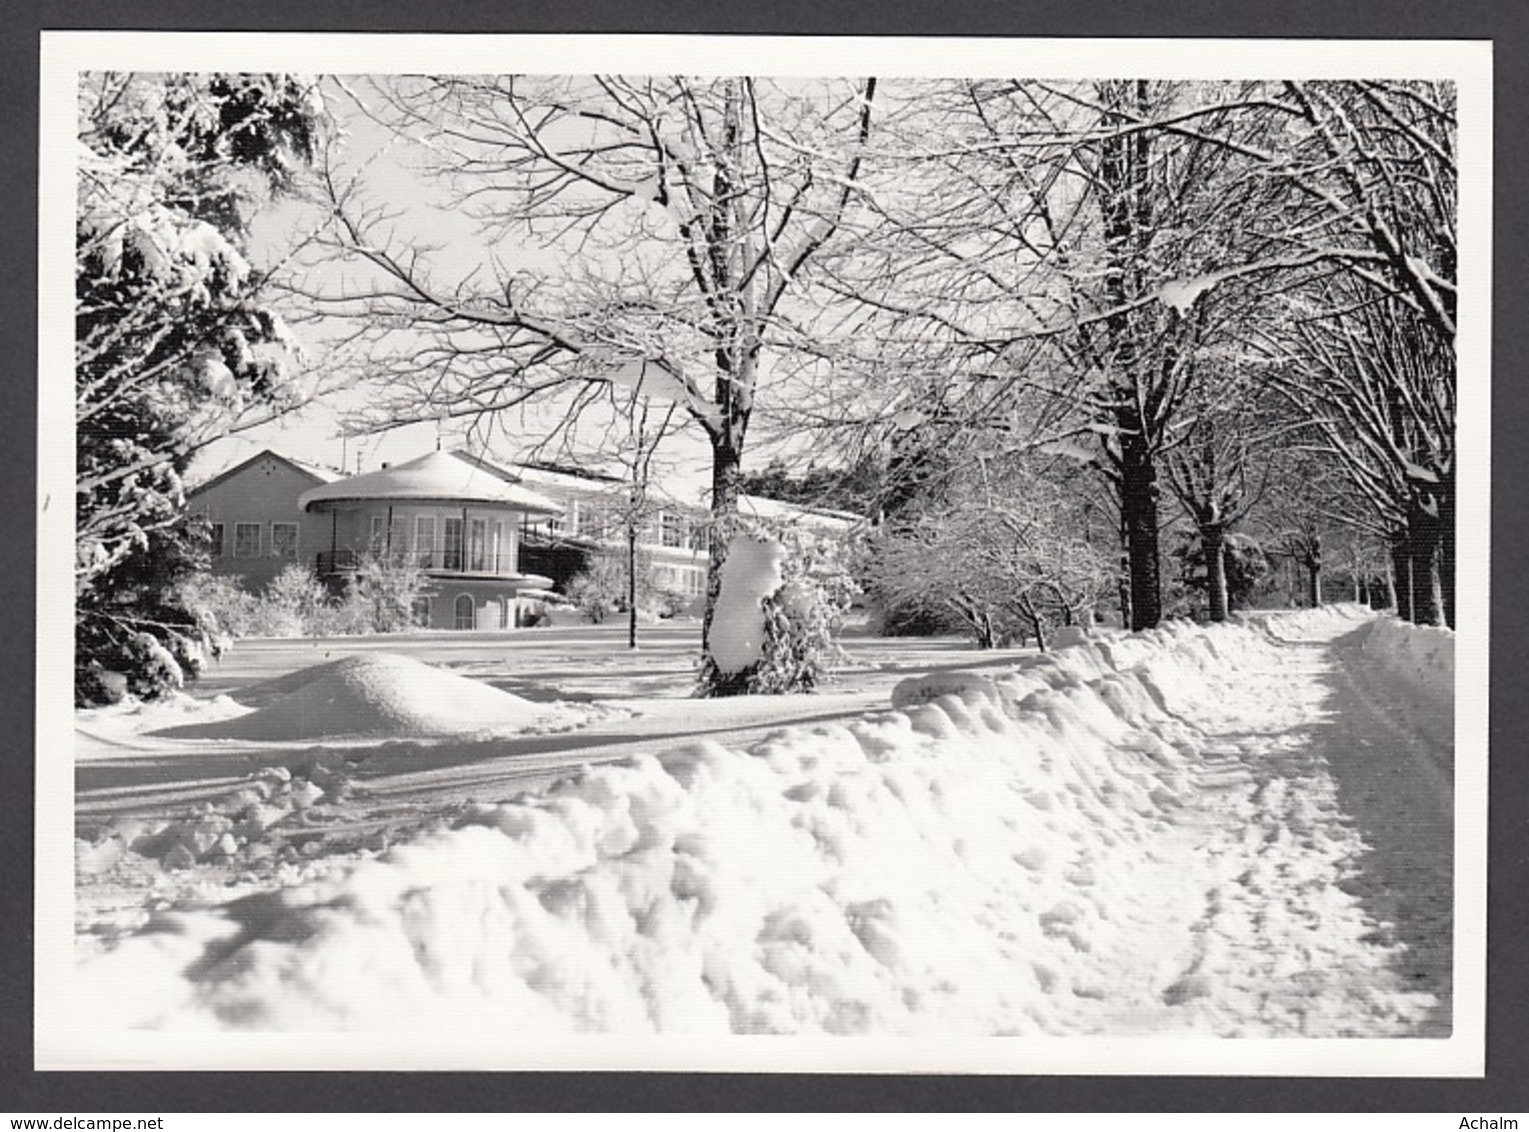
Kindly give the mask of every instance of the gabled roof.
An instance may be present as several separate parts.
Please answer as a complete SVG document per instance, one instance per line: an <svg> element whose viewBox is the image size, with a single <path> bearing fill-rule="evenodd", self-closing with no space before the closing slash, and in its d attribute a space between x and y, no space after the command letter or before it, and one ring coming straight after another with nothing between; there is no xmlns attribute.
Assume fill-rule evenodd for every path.
<svg viewBox="0 0 1529 1132"><path fill-rule="evenodd" d="M288 457L269 449L265 449L190 489L187 493L189 498L207 490L235 476L262 459L272 459L311 479L316 484L328 484L344 478L342 473Z"/></svg>
<svg viewBox="0 0 1529 1132"><path fill-rule="evenodd" d="M330 483L345 478L345 473L339 470L285 456L286 461L299 469L307 472L323 482Z"/></svg>
<svg viewBox="0 0 1529 1132"><path fill-rule="evenodd" d="M508 506L531 512L559 514L564 508L544 496L457 454L438 451L372 472L340 479L305 491L298 499L300 509L307 510L317 503L348 501L398 500L466 504L475 503Z"/></svg>

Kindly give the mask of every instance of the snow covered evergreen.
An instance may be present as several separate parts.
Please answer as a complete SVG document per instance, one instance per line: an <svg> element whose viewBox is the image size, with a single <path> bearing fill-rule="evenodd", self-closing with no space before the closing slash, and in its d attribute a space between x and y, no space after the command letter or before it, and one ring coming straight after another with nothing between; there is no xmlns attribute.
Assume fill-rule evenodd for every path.
<svg viewBox="0 0 1529 1132"><path fill-rule="evenodd" d="M312 156L321 112L312 84L286 76L98 74L83 77L80 90L76 288L76 699L83 703L177 687L203 663L212 637L176 593L175 583L204 562L206 533L185 513L182 478L196 449L251 414L282 407L291 397L288 365L295 344L274 312L259 300L260 279L242 250L253 208L289 181L294 165Z"/></svg>

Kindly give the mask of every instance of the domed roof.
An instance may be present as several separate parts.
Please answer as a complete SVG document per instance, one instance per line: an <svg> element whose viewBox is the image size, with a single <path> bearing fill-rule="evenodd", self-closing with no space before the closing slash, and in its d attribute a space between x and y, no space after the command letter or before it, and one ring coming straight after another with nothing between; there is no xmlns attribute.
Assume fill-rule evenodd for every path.
<svg viewBox="0 0 1529 1132"><path fill-rule="evenodd" d="M479 464L450 453L437 451L409 461L314 487L299 496L299 507L306 512L316 504L350 501L386 501L435 502L454 504L491 504L550 514L561 514L564 508L550 499L520 484L512 482Z"/></svg>

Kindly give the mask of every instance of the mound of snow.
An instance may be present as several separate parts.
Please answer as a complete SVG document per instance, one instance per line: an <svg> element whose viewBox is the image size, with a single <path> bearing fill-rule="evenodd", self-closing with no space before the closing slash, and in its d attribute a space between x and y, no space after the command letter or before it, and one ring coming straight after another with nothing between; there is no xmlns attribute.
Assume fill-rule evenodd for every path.
<svg viewBox="0 0 1529 1132"><path fill-rule="evenodd" d="M992 679L979 673L967 671L952 671L905 678L895 685L891 694L891 705L895 708L906 708L933 701L947 695L962 696L971 694L996 699L997 687Z"/></svg>
<svg viewBox="0 0 1529 1132"><path fill-rule="evenodd" d="M1088 643L1091 636L1085 627L1078 625L1066 625L1055 630L1049 643L1051 648L1066 648Z"/></svg>
<svg viewBox="0 0 1529 1132"><path fill-rule="evenodd" d="M158 734L182 738L191 737L281 741L345 736L418 737L445 736L522 729L537 722L539 712L529 701L486 684L401 655L378 653L347 657L296 672L269 683L262 692L276 695L255 710L237 718L168 729Z"/></svg>
<svg viewBox="0 0 1529 1132"><path fill-rule="evenodd" d="M1256 627L1278 641L1300 640L1322 635L1334 626L1357 625L1373 620L1376 614L1367 606L1354 603L1334 603L1318 607L1296 610L1258 611L1237 613L1233 616L1240 623Z"/></svg>

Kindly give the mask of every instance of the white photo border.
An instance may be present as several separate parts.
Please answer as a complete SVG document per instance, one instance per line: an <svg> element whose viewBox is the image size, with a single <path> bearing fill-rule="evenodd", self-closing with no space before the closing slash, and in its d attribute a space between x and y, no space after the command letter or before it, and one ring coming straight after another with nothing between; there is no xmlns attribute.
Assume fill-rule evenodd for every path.
<svg viewBox="0 0 1529 1132"><path fill-rule="evenodd" d="M1087 39L647 35L443 35L439 34L42 32L40 78L36 742L35 1059L37 1069L619 1070L1136 1076L1479 1077L1485 1075L1485 995L1491 411L1492 43L1482 40ZM73 372L73 207L76 105L79 74L102 69L156 71L291 71L309 73L644 73L927 76L1026 75L1051 78L1122 76L1170 79L1411 77L1454 81L1459 95L1459 532L1471 554L1459 556L1457 591L1453 1034L1437 1039L960 1038L920 1039L790 1037L565 1039L516 1034L513 1018L494 1034L362 1033L112 1033L98 1029L73 987L73 774L72 701L73 419L66 375Z"/></svg>

